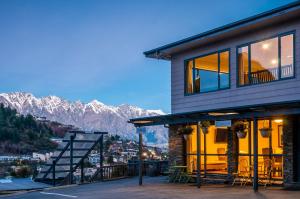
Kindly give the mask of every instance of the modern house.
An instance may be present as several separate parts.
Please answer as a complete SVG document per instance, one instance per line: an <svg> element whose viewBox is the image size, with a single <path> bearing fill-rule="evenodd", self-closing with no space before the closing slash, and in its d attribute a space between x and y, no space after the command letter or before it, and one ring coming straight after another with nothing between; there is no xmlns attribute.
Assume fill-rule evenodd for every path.
<svg viewBox="0 0 300 199"><path fill-rule="evenodd" d="M258 185L267 181L272 184L281 184L288 186L299 184L300 180L300 1L295 2L218 28L145 52L145 56L149 58L168 60L171 62L171 114L167 115L132 119L128 122L135 124L138 130L143 126L164 125L169 128L169 148L170 164L186 165L188 172L195 173L198 185L206 178L219 180L224 179L231 184L236 178L252 180L254 190L258 190ZM186 136L181 135L184 133L191 133Z"/></svg>

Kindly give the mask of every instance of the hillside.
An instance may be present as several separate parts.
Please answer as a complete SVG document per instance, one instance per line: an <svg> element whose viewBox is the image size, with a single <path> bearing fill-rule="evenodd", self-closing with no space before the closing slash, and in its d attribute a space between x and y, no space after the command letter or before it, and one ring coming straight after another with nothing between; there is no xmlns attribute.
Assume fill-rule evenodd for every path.
<svg viewBox="0 0 300 199"><path fill-rule="evenodd" d="M2 104L0 104L0 154L28 154L35 151L47 151L52 150L56 147L55 143L51 142L50 137L54 136L53 131L45 124L40 123L35 120L33 116L29 115L25 116L17 114L16 110L6 107Z"/></svg>
<svg viewBox="0 0 300 199"><path fill-rule="evenodd" d="M49 120L58 122L64 124L72 125L83 130L92 130L107 131L111 134L117 134L127 139L137 139L136 131L133 125L126 122L131 118L160 115L165 114L160 110L147 110L134 106L125 104L117 106L105 105L104 103L94 100L88 103L84 103L79 101L71 102L56 96L49 96L40 98L36 97L30 93L18 92L14 92L12 93L0 93L0 103L3 103L6 107L10 107L17 110L18 113L25 115L29 114L41 117L45 117ZM167 138L168 134L166 129L160 125L155 127L148 127L145 136L145 141L151 142L157 144L163 144L167 143Z"/></svg>

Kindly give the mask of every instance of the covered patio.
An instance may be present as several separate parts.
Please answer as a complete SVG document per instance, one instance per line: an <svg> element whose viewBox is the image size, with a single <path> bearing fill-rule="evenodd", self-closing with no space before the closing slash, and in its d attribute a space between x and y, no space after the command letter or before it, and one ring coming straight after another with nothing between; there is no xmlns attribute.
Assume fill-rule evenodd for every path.
<svg viewBox="0 0 300 199"><path fill-rule="evenodd" d="M293 151L299 143L297 143L296 132L298 128L300 109L300 101L265 104L249 106L210 110L194 112L180 113L158 116L131 119L129 122L135 125L139 134L140 147L140 153L142 148L143 127L155 125L163 125L169 129L170 165L175 161L184 166L194 174L197 186L199 189L203 180L200 178L205 178L209 172L209 166L212 167L211 171L215 171L218 163L208 164L209 158L213 156L224 159L221 167L226 168L221 172L217 172L218 176L223 176L227 183L234 184L237 177L244 178L246 183L251 183L256 192L260 184L268 185L265 181L270 179L280 181L286 186L297 180L296 171L298 166L294 160L296 155ZM226 136L226 142L223 148L219 148L222 154L207 153L208 140L207 135L201 133L201 121L210 121L217 130L217 123L221 123L225 124ZM239 139L234 131L231 127L236 121L241 121L247 125L248 138ZM191 126L195 131L185 139L178 137L177 131L180 126ZM267 138L261 136L259 133L264 126L273 129ZM143 181L142 173L140 168L139 184L142 185ZM241 169L242 162L247 162L247 167L242 168ZM140 155L140 161L142 164L143 158L141 152ZM183 143L180 149L177 147ZM211 148L216 147L209 144ZM171 143L175 140L176 144ZM179 154L182 149L184 152ZM265 166L268 164L273 166ZM217 138L215 137L214 143Z"/></svg>

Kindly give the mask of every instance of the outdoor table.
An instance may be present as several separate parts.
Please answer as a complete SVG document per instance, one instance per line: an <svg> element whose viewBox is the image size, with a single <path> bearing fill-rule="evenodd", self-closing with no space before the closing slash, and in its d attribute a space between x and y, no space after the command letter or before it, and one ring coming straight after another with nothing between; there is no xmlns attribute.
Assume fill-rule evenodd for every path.
<svg viewBox="0 0 300 199"><path fill-rule="evenodd" d="M184 172L187 168L187 166L172 166L170 167L171 169L170 175L169 182L176 182L176 181L180 182L181 177Z"/></svg>

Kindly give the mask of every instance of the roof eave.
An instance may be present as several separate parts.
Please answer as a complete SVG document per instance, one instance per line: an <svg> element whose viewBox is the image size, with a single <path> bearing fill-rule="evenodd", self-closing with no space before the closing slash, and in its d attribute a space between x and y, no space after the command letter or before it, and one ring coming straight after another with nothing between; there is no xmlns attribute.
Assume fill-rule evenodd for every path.
<svg viewBox="0 0 300 199"><path fill-rule="evenodd" d="M164 51L177 46L205 37L220 33L224 31L241 27L246 25L257 20L261 20L267 17L278 14L284 14L283 12L288 10L291 9L300 8L300 1L297 1L274 9L255 15L226 25L207 31L190 37L162 46L148 51L144 52L145 57L159 59L170 60L171 58L171 54L169 54L162 51Z"/></svg>

